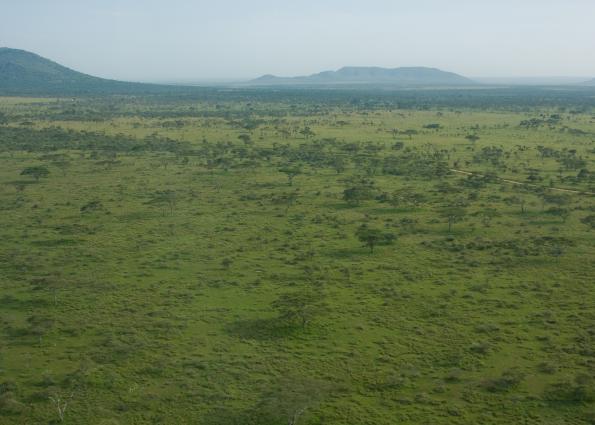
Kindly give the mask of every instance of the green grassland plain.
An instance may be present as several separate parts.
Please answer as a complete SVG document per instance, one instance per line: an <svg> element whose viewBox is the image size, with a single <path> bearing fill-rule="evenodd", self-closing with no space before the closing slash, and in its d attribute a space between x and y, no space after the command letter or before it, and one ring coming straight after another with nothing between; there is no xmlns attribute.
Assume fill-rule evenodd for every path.
<svg viewBox="0 0 595 425"><path fill-rule="evenodd" d="M303 411L299 424L595 424L595 308L594 193L595 117L591 110L571 111L552 108L497 109L441 108L426 110L302 105L268 102L165 102L120 98L111 107L103 100L0 98L0 158L0 424L287 424L287 412ZM310 287L326 302L306 327L283 319L273 305L280 296ZM392 234L395 240L369 250L355 235L362 225ZM22 174L24 168L44 166L50 174L37 179ZM365 188L363 198L350 203L344 192L351 187ZM480 173L484 177L456 175L450 168ZM449 232L447 209L459 208ZM533 185L506 184L499 177ZM552 188L571 189L572 193L554 192ZM288 166L296 171L288 180Z"/></svg>

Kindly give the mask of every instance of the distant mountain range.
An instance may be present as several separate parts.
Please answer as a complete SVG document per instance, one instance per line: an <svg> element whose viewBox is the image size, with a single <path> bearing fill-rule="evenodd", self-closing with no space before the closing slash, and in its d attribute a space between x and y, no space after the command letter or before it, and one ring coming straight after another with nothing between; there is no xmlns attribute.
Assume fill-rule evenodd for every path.
<svg viewBox="0 0 595 425"><path fill-rule="evenodd" d="M454 73L433 68L419 67L404 67L391 69L376 67L345 67L335 71L326 71L308 76L292 77L279 77L272 75L265 75L249 82L254 85L374 85L415 86L467 86L476 84L473 80Z"/></svg>
<svg viewBox="0 0 595 425"><path fill-rule="evenodd" d="M78 72L28 51L8 48L0 48L0 95L47 95L64 96L118 94L205 94L207 89L195 86L136 83L117 81L100 78ZM335 71L327 71L308 76L292 77L281 77L266 75L238 86L253 86L323 87L462 87L490 83L482 80L478 82L454 73L426 67L406 67L390 69L377 67L345 67ZM595 79L587 82L572 82L577 85L595 86Z"/></svg>

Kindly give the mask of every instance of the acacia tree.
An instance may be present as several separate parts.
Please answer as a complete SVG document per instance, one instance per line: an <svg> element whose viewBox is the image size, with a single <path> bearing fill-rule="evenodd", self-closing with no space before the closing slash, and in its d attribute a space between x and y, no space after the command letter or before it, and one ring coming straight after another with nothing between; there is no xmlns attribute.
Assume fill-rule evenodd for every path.
<svg viewBox="0 0 595 425"><path fill-rule="evenodd" d="M82 214L96 212L104 209L102 202L98 200L94 200L87 203L80 208L80 211Z"/></svg>
<svg viewBox="0 0 595 425"><path fill-rule="evenodd" d="M546 192L542 194L542 209L545 209L546 204L552 204L557 207L561 208L565 207L569 205L571 200L569 196L564 194L548 193Z"/></svg>
<svg viewBox="0 0 595 425"><path fill-rule="evenodd" d="M331 164L332 168L336 171L337 175L345 171L346 167L346 162L344 158L342 157L336 157L332 159Z"/></svg>
<svg viewBox="0 0 595 425"><path fill-rule="evenodd" d="M562 220L563 223L565 223L570 215L570 210L566 208L553 207L546 210L546 214L552 215L558 217Z"/></svg>
<svg viewBox="0 0 595 425"><path fill-rule="evenodd" d="M301 130L298 132L303 135L305 139L309 139L311 137L315 136L315 134L311 129L310 127L306 126Z"/></svg>
<svg viewBox="0 0 595 425"><path fill-rule="evenodd" d="M38 182L40 178L44 178L47 177L50 173L48 169L44 166L31 166L33 167L28 167L22 170L21 175L26 176L32 176Z"/></svg>
<svg viewBox="0 0 595 425"><path fill-rule="evenodd" d="M19 194L24 192L28 185L29 185L33 182L27 181L15 181L8 183L13 186L16 192L19 193Z"/></svg>
<svg viewBox="0 0 595 425"><path fill-rule="evenodd" d="M519 205L521 214L524 214L526 211L525 207L526 203L525 199L521 196L512 196L514 197L507 198L505 201L510 205Z"/></svg>
<svg viewBox="0 0 595 425"><path fill-rule="evenodd" d="M478 135L474 134L470 134L466 136L465 135L465 139L469 140L472 144L476 144L474 143L481 139L480 138Z"/></svg>
<svg viewBox="0 0 595 425"><path fill-rule="evenodd" d="M252 143L251 136L248 134L240 134L238 137L238 139L242 141L245 145L251 145Z"/></svg>
<svg viewBox="0 0 595 425"><path fill-rule="evenodd" d="M463 220L466 214L466 210L464 207L456 205L450 205L445 207L440 211L440 215L448 220L448 231L450 234L452 229L452 225Z"/></svg>
<svg viewBox="0 0 595 425"><path fill-rule="evenodd" d="M588 226L592 229L595 229L595 215L590 215L581 219L581 223L582 223Z"/></svg>
<svg viewBox="0 0 595 425"><path fill-rule="evenodd" d="M53 162L53 165L61 169L63 177L64 176L66 176L66 172L69 167L71 166L71 162L67 160L63 159L61 159Z"/></svg>
<svg viewBox="0 0 595 425"><path fill-rule="evenodd" d="M408 136L411 141L413 135L417 135L418 133L418 131L414 129L408 129L404 131L403 134Z"/></svg>
<svg viewBox="0 0 595 425"><path fill-rule="evenodd" d="M370 253L374 253L374 247L378 245L388 245L393 243L396 238L394 234L388 232L384 232L379 229L371 228L368 225L364 224L356 230L356 236L364 245L370 249Z"/></svg>
<svg viewBox="0 0 595 425"><path fill-rule="evenodd" d="M316 317L327 311L327 307L324 294L319 291L315 291L311 288L307 287L300 290L281 294L271 305L279 314L279 318L284 321L291 323L298 322L304 329Z"/></svg>
<svg viewBox="0 0 595 425"><path fill-rule="evenodd" d="M343 198L349 205L356 206L360 205L361 202L365 200L369 200L374 198L374 188L370 185L364 184L360 184L346 189L343 192Z"/></svg>
<svg viewBox="0 0 595 425"><path fill-rule="evenodd" d="M298 198L299 193L299 189L295 189L297 190L282 193L274 198L274 202L281 203L279 204L284 204L286 206L285 213L286 215L289 210L291 206L292 207Z"/></svg>
<svg viewBox="0 0 595 425"><path fill-rule="evenodd" d="M155 192L150 200L146 202L149 206L150 205L162 206L163 208L169 208L170 214L173 215L173 211L175 206L177 202L177 196L175 191L171 190L166 190L164 191L159 191ZM165 214L165 209L164 210L164 216Z"/></svg>
<svg viewBox="0 0 595 425"><path fill-rule="evenodd" d="M293 185L293 179L298 175L302 173L300 168L296 166L287 166L280 168L279 171L287 175L289 187Z"/></svg>

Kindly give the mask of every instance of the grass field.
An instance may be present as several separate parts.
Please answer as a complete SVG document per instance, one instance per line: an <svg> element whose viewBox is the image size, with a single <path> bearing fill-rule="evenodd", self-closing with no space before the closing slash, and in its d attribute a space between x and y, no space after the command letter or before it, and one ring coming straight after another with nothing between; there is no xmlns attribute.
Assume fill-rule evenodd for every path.
<svg viewBox="0 0 595 425"><path fill-rule="evenodd" d="M0 423L5 424L487 424L595 424L595 202L595 116L593 110L545 107L401 109L307 102L225 101L214 102L128 98L114 101L0 98L0 274ZM479 174L471 177L454 173L451 168ZM570 189L577 193L556 192L552 188Z"/></svg>

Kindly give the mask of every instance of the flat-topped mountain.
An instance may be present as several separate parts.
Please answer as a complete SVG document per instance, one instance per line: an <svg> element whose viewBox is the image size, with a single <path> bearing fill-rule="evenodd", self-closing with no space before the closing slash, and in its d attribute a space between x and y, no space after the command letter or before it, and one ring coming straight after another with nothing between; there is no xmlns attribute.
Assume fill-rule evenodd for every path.
<svg viewBox="0 0 595 425"><path fill-rule="evenodd" d="M347 84L392 85L405 86L458 86L476 84L472 80L457 74L440 70L435 68L417 67L404 67L391 69L376 67L344 67L337 71L326 71L308 76L292 77L279 77L271 75L266 75L251 81L251 84L262 85L324 85Z"/></svg>

